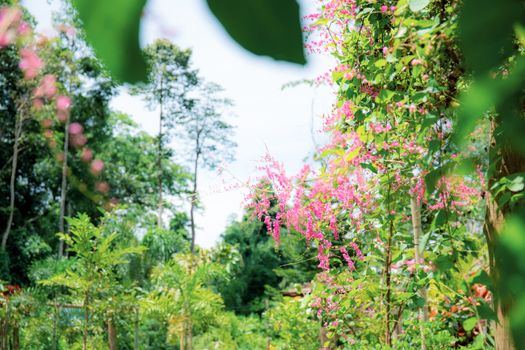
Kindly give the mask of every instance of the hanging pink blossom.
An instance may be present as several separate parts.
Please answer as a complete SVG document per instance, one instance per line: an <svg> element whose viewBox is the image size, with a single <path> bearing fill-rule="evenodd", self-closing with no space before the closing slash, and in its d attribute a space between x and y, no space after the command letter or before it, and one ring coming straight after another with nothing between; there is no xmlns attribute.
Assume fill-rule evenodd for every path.
<svg viewBox="0 0 525 350"><path fill-rule="evenodd" d="M57 90L56 85L56 78L52 75L45 75L42 79L39 85L32 94L36 97L44 97L49 99L53 97L56 93Z"/></svg>
<svg viewBox="0 0 525 350"><path fill-rule="evenodd" d="M90 167L91 172L95 175L97 175L101 173L104 168L104 163L102 160L96 159L97 160L93 160Z"/></svg>
<svg viewBox="0 0 525 350"><path fill-rule="evenodd" d="M36 53L36 52L31 49L25 48L21 48L20 53L21 59L19 65L20 69L24 72L24 78L29 80L37 76L39 72L43 65L42 61Z"/></svg>
<svg viewBox="0 0 525 350"><path fill-rule="evenodd" d="M95 186L96 191L100 192L101 193L106 193L108 192L110 188L108 183L104 181L100 181L102 182L97 182Z"/></svg>
<svg viewBox="0 0 525 350"><path fill-rule="evenodd" d="M76 147L80 147L85 145L87 142L87 138L82 134L78 134L76 135L72 135L71 144Z"/></svg>
<svg viewBox="0 0 525 350"><path fill-rule="evenodd" d="M80 157L83 162L87 162L91 161L93 157L93 153L91 149L87 148L83 148L81 152L81 153Z"/></svg>
<svg viewBox="0 0 525 350"><path fill-rule="evenodd" d="M65 96L58 96L56 100L57 109L60 111L64 111L69 110L69 109L71 106L71 100L69 97Z"/></svg>
<svg viewBox="0 0 525 350"><path fill-rule="evenodd" d="M73 135L77 135L82 133L83 129L82 125L80 123L76 122L69 124L69 133Z"/></svg>
<svg viewBox="0 0 525 350"><path fill-rule="evenodd" d="M2 7L0 10L0 48L4 47L13 43L17 36L17 24L20 20L22 16L20 9L16 7Z"/></svg>

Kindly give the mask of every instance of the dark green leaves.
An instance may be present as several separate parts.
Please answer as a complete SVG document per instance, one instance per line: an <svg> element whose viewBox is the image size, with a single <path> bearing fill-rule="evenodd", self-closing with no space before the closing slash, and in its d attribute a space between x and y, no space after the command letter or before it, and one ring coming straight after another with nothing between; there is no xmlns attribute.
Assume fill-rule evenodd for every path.
<svg viewBox="0 0 525 350"><path fill-rule="evenodd" d="M523 77L525 73L525 58L520 56L509 70L508 77L499 77L495 79L488 77L474 81L468 90L462 94L458 122L455 132L456 143L464 144L466 136L479 124L479 120L487 111L504 103L511 103L507 100L512 97L516 91L519 91L523 83ZM512 129L507 129L506 132L512 132Z"/></svg>
<svg viewBox="0 0 525 350"><path fill-rule="evenodd" d="M295 0L207 0L210 9L233 39L246 49L257 55L266 55L278 60L302 64L306 63L303 48L303 43L298 4ZM82 21L88 42L92 45L98 58L102 60L116 81L133 83L146 80L146 65L139 46L139 32L141 16L146 0L72 0Z"/></svg>
<svg viewBox="0 0 525 350"><path fill-rule="evenodd" d="M86 34L87 40L92 46L98 58L102 60L113 77L119 81L132 83L145 80L146 76L146 65L139 46L139 34L140 20L146 0L72 0L83 23L83 28Z"/></svg>
<svg viewBox="0 0 525 350"><path fill-rule="evenodd" d="M230 36L246 49L257 55L266 55L278 60L282 60L302 64L306 63L304 55L301 27L299 16L299 7L296 0L207 0L208 6L221 23Z"/></svg>
<svg viewBox="0 0 525 350"><path fill-rule="evenodd" d="M495 2L491 0L466 0L460 15L459 28L459 38L468 66L478 74L482 74L487 71L500 65L513 51L513 28L516 23L525 21L525 8L521 0L506 0Z"/></svg>

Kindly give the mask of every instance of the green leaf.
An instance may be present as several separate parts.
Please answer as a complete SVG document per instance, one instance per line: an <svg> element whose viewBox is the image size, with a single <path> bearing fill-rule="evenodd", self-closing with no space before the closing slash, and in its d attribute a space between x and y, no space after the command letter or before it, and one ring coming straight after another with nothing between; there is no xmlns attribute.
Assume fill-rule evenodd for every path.
<svg viewBox="0 0 525 350"><path fill-rule="evenodd" d="M521 176L516 176L507 186L508 189L513 192L519 192L523 190L525 186L523 177Z"/></svg>
<svg viewBox="0 0 525 350"><path fill-rule="evenodd" d="M409 6L410 10L414 12L418 12L424 9L430 2L430 0L410 0L409 2Z"/></svg>
<svg viewBox="0 0 525 350"><path fill-rule="evenodd" d="M441 255L443 256L439 256L435 261L436 266L437 266L440 271L444 272L450 269L454 266L454 262L452 261L452 257L447 255Z"/></svg>
<svg viewBox="0 0 525 350"><path fill-rule="evenodd" d="M377 170L372 164L368 163L360 163L361 167L365 168L369 170L375 174L379 173L378 172Z"/></svg>
<svg viewBox="0 0 525 350"><path fill-rule="evenodd" d="M72 0L81 19L88 43L92 46L97 56L106 66L111 74L117 81L133 83L146 80L146 64L139 46L139 35L140 21L146 0Z"/></svg>
<svg viewBox="0 0 525 350"><path fill-rule="evenodd" d="M374 63L375 67L380 68L384 67L387 63L388 62L384 59L380 59L378 60Z"/></svg>
<svg viewBox="0 0 525 350"><path fill-rule="evenodd" d="M495 311L487 304L485 303L481 303L480 305L476 307L480 318L483 319L492 321L497 319Z"/></svg>
<svg viewBox="0 0 525 350"><path fill-rule="evenodd" d="M246 49L257 55L266 55L278 60L282 60L294 63L306 64L303 48L303 41L300 21L299 6L295 0L206 0L210 9L233 39Z"/></svg>
<svg viewBox="0 0 525 350"><path fill-rule="evenodd" d="M440 170L441 169L435 169L426 174L425 177L426 190L428 194L432 194L434 191L436 187L437 181L441 178L442 174Z"/></svg>
<svg viewBox="0 0 525 350"><path fill-rule="evenodd" d="M471 317L463 322L463 327L467 332L472 330L476 325L478 321L479 320L475 317Z"/></svg>
<svg viewBox="0 0 525 350"><path fill-rule="evenodd" d="M427 245L430 237L432 233L432 231L429 231L422 237L420 243L419 242L419 247L416 247L420 250L418 251L421 252L425 251Z"/></svg>

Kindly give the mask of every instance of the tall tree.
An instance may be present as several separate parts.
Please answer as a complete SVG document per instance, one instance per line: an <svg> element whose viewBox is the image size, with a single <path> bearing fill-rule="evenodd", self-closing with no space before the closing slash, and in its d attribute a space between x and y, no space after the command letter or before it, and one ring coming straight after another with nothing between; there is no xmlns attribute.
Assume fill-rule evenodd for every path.
<svg viewBox="0 0 525 350"><path fill-rule="evenodd" d="M191 108L192 102L188 95L191 90L197 85L197 73L190 65L191 50L183 50L167 40L162 39L156 41L145 49L145 54L149 67L148 82L133 89L132 93L142 95L151 109L159 109L159 130L157 138L157 203L158 227L164 226L162 221L164 205L163 195L165 191L163 177L165 170L164 162L173 155L167 147L176 122L185 116Z"/></svg>
<svg viewBox="0 0 525 350"><path fill-rule="evenodd" d="M199 168L202 167L209 169L215 169L221 162L233 160L235 144L232 140L232 136L234 127L224 120L227 112L232 103L229 99L222 97L223 90L219 85L212 83L204 83L200 86L198 97L192 101L192 108L184 118L180 120L181 134L182 139L186 141L189 148L188 153L191 158L187 160L192 163L192 171L193 180L190 196L191 251L194 252L195 248L196 227L195 220L195 211L198 206L198 176Z"/></svg>

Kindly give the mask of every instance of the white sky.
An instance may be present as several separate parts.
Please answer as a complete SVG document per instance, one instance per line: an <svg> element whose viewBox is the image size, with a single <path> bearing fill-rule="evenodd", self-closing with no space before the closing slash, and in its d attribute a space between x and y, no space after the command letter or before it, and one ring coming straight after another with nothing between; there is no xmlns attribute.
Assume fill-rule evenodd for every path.
<svg viewBox="0 0 525 350"><path fill-rule="evenodd" d="M242 212L243 199L247 189L228 189L257 176L256 167L259 159L268 150L274 157L283 162L291 174L299 170L303 161L314 149L311 130L318 130L320 126L320 115L330 111L333 97L328 87L315 88L302 86L281 90L282 85L292 81L314 78L331 68L333 61L327 57L314 56L309 58L306 67L275 61L269 58L254 56L244 50L229 37L209 11L204 0L149 0L142 24L141 41L143 46L161 37L169 39L181 47L193 49L193 64L206 80L216 82L225 88L225 94L235 102L233 112L237 116L229 121L237 127L235 139L238 145L235 162L224 166L227 170L221 176L216 172L201 172L199 186L204 209L196 218L198 227L196 241L200 246L209 247L215 243L226 226L232 214L239 216ZM112 103L112 108L130 114L148 133L157 134L158 113L146 109L140 98L121 93ZM51 33L49 15L52 8L57 8L55 0L51 0L51 7L48 0L25 0L24 2L41 23L38 30ZM314 0L301 0L302 15L312 12ZM321 136L315 132L315 139L320 140Z"/></svg>

